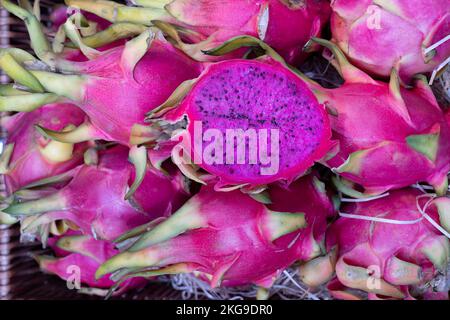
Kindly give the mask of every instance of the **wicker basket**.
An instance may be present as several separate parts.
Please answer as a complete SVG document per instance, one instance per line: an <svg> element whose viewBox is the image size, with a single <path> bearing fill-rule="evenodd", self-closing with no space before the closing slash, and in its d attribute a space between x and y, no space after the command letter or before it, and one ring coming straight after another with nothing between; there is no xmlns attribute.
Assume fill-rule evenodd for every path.
<svg viewBox="0 0 450 320"><path fill-rule="evenodd" d="M20 232L18 226L6 227L0 225L0 299L4 300L15 299L99 299L98 297L79 294L74 290L68 290L64 281L55 276L43 274L30 254L44 252L40 244L20 244ZM6 47L10 46L29 49L29 38L23 22L10 15L6 10L0 9L0 47ZM151 283L138 292L130 292L120 298L129 299L179 299L181 296L179 292L174 290L167 284ZM41 18L44 23L49 20L50 8L63 1L42 0L41 5ZM8 78L2 74L1 83L8 83ZM4 185L0 182L0 195L4 190ZM4 137L4 132L0 131L0 138Z"/></svg>

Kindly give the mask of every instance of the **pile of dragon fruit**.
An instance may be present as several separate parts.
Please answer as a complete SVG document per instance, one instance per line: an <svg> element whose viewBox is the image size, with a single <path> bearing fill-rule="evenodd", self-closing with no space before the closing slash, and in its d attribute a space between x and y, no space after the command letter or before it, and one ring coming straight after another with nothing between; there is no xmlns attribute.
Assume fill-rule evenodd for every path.
<svg viewBox="0 0 450 320"><path fill-rule="evenodd" d="M51 253L34 257L42 270L68 281L75 267L82 288L110 298L164 279L197 283L210 292L237 292L247 297L266 299L274 295L276 286L296 291L294 284L314 297L317 292L330 299L448 299L450 250L450 111L438 102L429 84L438 81L450 59L450 2L439 0L382 1L362 0L133 0L126 4L103 0L65 0L65 5L52 9L51 24L42 24L39 2L0 0L2 7L25 23L33 54L18 48L0 48L0 67L13 83L0 86L0 111L8 114L0 120L6 135L0 162L7 194L1 201L0 223L19 224L23 238L41 242ZM310 59L321 59L340 81L327 80L327 72L316 77L301 71Z"/></svg>

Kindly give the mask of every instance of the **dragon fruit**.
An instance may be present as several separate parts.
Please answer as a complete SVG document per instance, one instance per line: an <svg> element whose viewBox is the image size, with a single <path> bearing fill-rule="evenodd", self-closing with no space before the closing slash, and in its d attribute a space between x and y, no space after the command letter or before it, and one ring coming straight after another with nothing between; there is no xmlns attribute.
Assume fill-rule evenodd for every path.
<svg viewBox="0 0 450 320"><path fill-rule="evenodd" d="M211 186L204 187L182 207L168 219L142 235L138 239L130 248L112 258L99 267L96 275L98 278L122 268L122 280L131 278L137 275L147 277L167 273L188 273L193 272L214 287L254 284L268 288L282 271L296 261L311 259L321 254L321 247L328 218L334 214L334 208L326 193L323 184L315 177L309 176L297 181L287 189L277 186L269 192L272 204L267 207L241 191L215 192Z"/></svg>
<svg viewBox="0 0 450 320"><path fill-rule="evenodd" d="M425 79L421 77L416 79L414 88L408 89L401 87L395 69L392 73L390 83L376 81L360 70L348 63L343 54L335 45L325 40L313 39L312 42L317 42L332 50L337 61L339 70L346 82L340 87L335 89L325 89L316 84L310 84L320 101L327 106L334 138L340 143L333 157L331 153L325 163L342 177L362 186L368 194L377 194L393 188L405 187L418 182L426 182L434 186L438 193L445 194L448 185L447 175L450 170L450 128L434 96Z"/></svg>
<svg viewBox="0 0 450 320"><path fill-rule="evenodd" d="M142 140L157 141L158 147L172 145L172 157L186 175L197 182L204 183L214 182L217 190L245 186L246 189L255 190L266 184L278 181L292 182L326 154L331 146L330 138L331 134L327 115L324 107L320 105L305 81L281 63L268 55L255 60L246 60L238 59L209 64L198 78L180 86L164 104L149 113L150 126L148 130L141 130ZM214 54L225 52L232 43L227 43ZM256 38L245 38L245 41L254 42Z"/></svg>
<svg viewBox="0 0 450 320"><path fill-rule="evenodd" d="M78 232L70 232L63 236L50 238L48 242L49 246L54 250L56 257L46 255L34 256L43 272L54 274L67 281L71 281L73 285L79 285L81 290L81 284L87 285L89 292L106 295L106 291L102 291L97 289L108 289L115 284L108 276L95 280L95 273L98 267L105 261L119 253L112 243L104 240L97 240L87 235L83 235ZM134 278L124 282L120 285L120 289L116 293L118 294L143 285L145 282L138 278Z"/></svg>
<svg viewBox="0 0 450 320"><path fill-rule="evenodd" d="M104 151L100 149L97 164L95 162L78 166L73 170L55 178L52 182L71 179L64 187L50 194L46 191L43 197L36 191L37 200L26 199L22 200L18 194L16 201L2 211L8 214L33 218L21 224L25 232L32 232L40 226L59 220L68 221L84 234L93 236L97 239L112 240L131 229L149 222L157 218L166 216L179 207L188 198L187 187L181 174L175 174L169 177L163 176L150 170L146 171L143 181L135 193L128 201L123 199L129 184L134 177L134 167L127 160L128 149L120 145ZM87 159L96 157L85 157Z"/></svg>
<svg viewBox="0 0 450 320"><path fill-rule="evenodd" d="M385 77L389 76L392 68L396 68L401 78L407 83L416 74L430 72L450 56L450 42L445 42L431 51L425 50L446 39L450 33L450 18L448 2L439 0L413 0L409 1L395 0L391 1L351 0L334 0L331 4L332 10L331 27L333 39L355 65L376 75Z"/></svg>
<svg viewBox="0 0 450 320"><path fill-rule="evenodd" d="M420 297L424 291L428 291L429 296L435 284L435 290L446 290L438 287L440 277L445 277L450 256L450 248L449 239L439 231L429 221L439 226L439 219L448 226L450 221L450 198L434 198L415 189L404 189L391 192L389 196L376 200L364 202L345 204L341 209L343 215L354 215L341 217L331 227L327 234L327 246L329 250L337 246L339 252L336 267L336 278L328 284L329 291L337 299L360 299L363 292L368 293L368 299L394 298L399 299L410 299L415 296ZM426 218L422 215L421 211L426 213ZM441 283L446 284L445 278Z"/></svg>
<svg viewBox="0 0 450 320"><path fill-rule="evenodd" d="M69 130L83 123L86 117L82 111L73 105L65 103L56 104L48 104L37 110L27 113L20 113L1 119L1 125L6 131L8 136L6 145L0 161L1 172L5 178L6 191L9 195L33 182L60 174L77 166L83 162L83 152L88 147L86 143L73 144L47 140L35 130L34 125L41 125L54 130Z"/></svg>
<svg viewBox="0 0 450 320"><path fill-rule="evenodd" d="M123 46L115 47L105 52L94 51L85 49L83 53L88 54L92 59L85 62L74 62L66 60L52 52L36 18L31 13L8 1L2 0L2 5L12 13L23 19L30 30L32 45L36 54L51 67L72 73L66 74L32 70L28 73L47 91L69 99L83 110L88 115L89 120L74 130L62 133L42 128L42 132L51 138L64 142L77 142L95 139L101 139L109 141L115 141L125 145L130 145L130 128L135 124L144 123L145 113L149 108L156 107L166 100L176 87L184 81L197 77L200 71L200 65L186 56L149 29ZM77 31L70 29L73 33Z"/></svg>
<svg viewBox="0 0 450 320"><path fill-rule="evenodd" d="M147 1L135 1L135 3L144 7L128 7L109 1L66 0L66 5L92 12L112 22L125 21L148 25L155 19L160 21L154 24L169 30L168 34L179 32L185 43L178 36L174 37L180 47L195 58L201 60L210 60L211 57L203 55L201 50L210 49L235 36L244 35L258 37L273 47L291 64L296 64L302 61L305 55L300 48L313 36L319 36L322 28L329 18L330 10L328 1L320 0L306 0L302 1L284 0L247 0L221 1L203 0Z"/></svg>

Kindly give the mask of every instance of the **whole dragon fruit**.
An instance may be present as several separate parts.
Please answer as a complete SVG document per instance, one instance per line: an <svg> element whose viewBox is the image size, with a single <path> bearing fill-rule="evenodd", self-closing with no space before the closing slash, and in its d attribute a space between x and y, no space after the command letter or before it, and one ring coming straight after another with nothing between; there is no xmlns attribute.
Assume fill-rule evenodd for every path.
<svg viewBox="0 0 450 320"><path fill-rule="evenodd" d="M331 27L333 39L355 65L376 75L385 77L389 76L392 68L396 68L401 78L407 83L416 74L430 72L450 56L450 42L445 42L450 32L450 16L448 2L439 0L412 0L408 1L396 0L391 1L355 0L334 0L330 3L332 8ZM426 50L436 44L441 44L432 50Z"/></svg>
<svg viewBox="0 0 450 320"><path fill-rule="evenodd" d="M7 143L0 159L0 173L4 175L7 195L9 195L31 183L63 173L77 166L83 162L83 154L87 147L87 143L71 144L48 140L35 130L34 125L39 125L47 127L53 130L70 130L83 123L86 117L80 109L68 103L57 103L46 105L37 110L26 113L20 113L7 117L3 117L0 121L2 127L7 131Z"/></svg>
<svg viewBox="0 0 450 320"><path fill-rule="evenodd" d="M334 212L333 206L325 191L323 184L315 177L309 176L296 181L287 190L277 186L270 190L270 197L273 203L268 207L240 191L216 192L210 187L205 187L168 219L142 235L138 239L129 249L115 256L100 266L96 274L98 278L106 274L122 269L125 280L137 276L151 276L167 273L186 273L193 272L209 283L212 287L256 284L265 288L270 287L280 273L296 261L311 259L321 254L327 220Z"/></svg>
<svg viewBox="0 0 450 320"><path fill-rule="evenodd" d="M180 174L167 177L147 170L140 186L129 200L124 200L124 196L134 175L134 167L127 160L128 149L120 145L104 151L99 151L98 162L81 165L72 170L60 176L60 180L71 179L65 186L55 192L48 194L47 190L43 191L44 197L36 191L37 200L21 199L19 194L17 200L2 211L13 216L36 217L21 226L26 231L31 232L41 225L45 225L57 220L69 221L76 229L80 229L83 234L90 235L97 239L112 240L131 229L169 214L183 204L188 195L184 179ZM59 181L57 176L52 182Z"/></svg>
<svg viewBox="0 0 450 320"><path fill-rule="evenodd" d="M328 1L320 0L306 0L302 1L286 0L238 0L230 1L196 0L154 1L133 1L133 3L144 7L129 7L110 1L66 0L67 5L94 13L112 22L126 21L140 24L149 25L156 19L161 21L154 23L171 35L173 31L180 34L181 39L177 36L173 37L178 41L178 46L198 60L207 60L211 58L202 54L202 50L210 49L235 36L244 35L258 37L274 48L291 64L299 63L305 56L301 49L306 42L313 36L319 36L322 28L329 18L330 10Z"/></svg>
<svg viewBox="0 0 450 320"><path fill-rule="evenodd" d="M310 84L320 101L325 104L328 110L334 139L339 141L339 146L334 155L330 154L325 163L337 173L346 179L361 185L368 194L377 194L393 188L405 187L418 182L426 182L434 186L438 193L445 194L448 186L447 175L450 170L450 128L441 109L440 109L432 92L424 78L417 78L414 88L408 89L400 87L398 77L394 70L389 84L376 81L360 70L349 64L343 54L335 45L325 40L312 39L332 50L337 60L339 70L346 82L340 87L335 89L324 89L318 85Z"/></svg>
<svg viewBox="0 0 450 320"><path fill-rule="evenodd" d="M176 87L184 81L198 76L201 66L186 56L149 29L137 37L123 45L104 52L84 50L90 53L91 60L83 62L77 62L69 61L54 53L51 49L36 17L26 10L6 0L1 0L2 5L12 13L24 20L30 30L31 40L35 54L51 67L70 73L66 74L43 71L30 70L29 74L47 91L69 99L88 115L89 120L74 130L62 133L42 128L43 133L56 140L64 142L77 142L95 139L101 139L109 141L115 141L125 145L130 145L130 135L131 127L135 124L143 123L146 111L159 105L167 99ZM22 68L22 72L27 72L26 68Z"/></svg>
<svg viewBox="0 0 450 320"><path fill-rule="evenodd" d="M351 215L339 218L331 227L327 234L327 249L338 247L338 259L336 265L336 278L328 284L329 291L337 299L360 299L365 291L370 299L394 298L399 299L411 299L415 296L419 297L426 291L429 296L433 290L448 290L448 288L438 288L439 277L445 278L450 256L450 240L433 226L430 221L439 226L439 219L449 227L450 219L450 198L433 198L415 189L404 189L391 192L389 196L371 201L347 204L340 208L344 215ZM444 278L441 284L447 284ZM428 216L423 216L421 210Z"/></svg>
<svg viewBox="0 0 450 320"><path fill-rule="evenodd" d="M149 113L150 128L141 131L143 141L156 141L159 148L172 146L172 157L183 172L190 178L201 183L214 182L217 190L244 186L250 190L258 189L263 185L276 181L284 181L291 182L300 176L327 153L331 145L329 122L325 109L317 100L305 81L292 71L283 63L276 60L281 58L274 53L274 58L267 56L254 60L238 59L209 64L197 79L183 83L163 105ZM235 45L230 42L215 51L215 55L224 52ZM251 44L258 39L247 37L243 39Z"/></svg>
<svg viewBox="0 0 450 320"><path fill-rule="evenodd" d="M56 256L43 255L35 257L42 271L56 275L72 284L76 288L87 291L92 293L106 295L107 291L102 289L110 289L115 283L106 276L99 279L95 279L95 272L101 264L119 253L112 243L104 240L97 240L87 235L83 235L78 232L69 232L63 236L50 238L48 242L49 246L54 250ZM120 290L116 291L116 294L122 293L130 289L144 285L144 281L138 278L134 278L120 283ZM81 284L86 285L88 288L82 288Z"/></svg>

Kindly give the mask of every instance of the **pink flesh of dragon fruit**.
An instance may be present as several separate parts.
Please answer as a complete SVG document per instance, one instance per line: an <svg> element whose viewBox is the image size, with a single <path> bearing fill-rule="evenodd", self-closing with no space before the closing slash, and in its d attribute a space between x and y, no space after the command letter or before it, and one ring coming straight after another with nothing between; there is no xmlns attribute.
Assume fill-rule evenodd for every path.
<svg viewBox="0 0 450 320"><path fill-rule="evenodd" d="M359 299L358 291L364 291L369 293L369 299L391 298L413 298L411 295L425 288L428 283L441 274L445 275L450 257L450 251L449 239L434 227L430 222L423 218L418 209L418 205L437 224L445 218L448 226L450 214L449 198L443 198L431 199L415 189L404 189L391 192L389 196L371 201L347 204L340 208L342 212L368 218L411 222L404 224L396 224L387 222L371 221L342 217L333 224L327 235L327 245L329 250L337 245L339 253L336 268L337 278L329 284L328 288L334 297L340 299ZM447 207L441 204L447 202ZM431 204L425 205L430 200Z"/></svg>
<svg viewBox="0 0 450 320"><path fill-rule="evenodd" d="M381 193L389 189L405 187L418 182L426 182L434 186L441 195L447 190L447 174L450 169L450 128L431 90L423 78L416 80L414 89L401 88L395 72L392 73L390 84L376 81L347 62L341 52L327 41L316 39L316 41L331 48L338 59L339 68L345 80L344 84L336 89L325 89L317 87L315 91L318 95L319 101L327 106L330 116L333 138L339 141L339 149L335 156L328 159L325 163L343 177L364 187L367 193Z"/></svg>
<svg viewBox="0 0 450 320"><path fill-rule="evenodd" d="M357 66L376 75L388 77L392 68L397 68L402 79L407 82L416 74L430 72L446 59L450 54L450 42L444 43L426 55L424 50L443 39L450 34L450 16L448 2L439 0L413 0L409 1L395 0L391 1L353 0L335 0L331 2L332 12L331 27L334 41Z"/></svg>
<svg viewBox="0 0 450 320"><path fill-rule="evenodd" d="M1 173L4 173L7 194L10 194L25 186L38 180L54 176L62 173L75 167L83 162L83 154L88 145L82 143L73 145L53 141L49 141L36 131L33 125L41 125L53 130L60 130L67 129L71 125L75 127L83 123L86 116L81 110L70 104L66 103L60 103L56 104L49 104L42 107L29 113L19 113L12 116L3 118L1 122L2 127L7 131L8 136L4 154L3 153L4 166Z"/></svg>
<svg viewBox="0 0 450 320"><path fill-rule="evenodd" d="M96 280L95 277L95 272L101 264L120 252L114 247L113 243L102 240L98 240L86 235L82 235L77 232L70 232L63 236L50 238L48 242L49 246L55 251L57 257L47 256L37 256L36 259L43 271L54 274L65 280L71 280L75 274L79 275L79 279L80 283L86 285L90 288L107 289L114 285L114 281L110 280L108 275ZM123 282L120 286L120 292L143 285L144 281L138 278L134 278Z"/></svg>
<svg viewBox="0 0 450 320"><path fill-rule="evenodd" d="M123 199L134 174L134 167L127 160L128 149L117 145L116 147L100 153L98 165L82 165L74 169L71 173L73 177L70 182L56 193L34 200L12 204L3 211L12 215L27 216L41 214L26 228L31 230L42 224L58 220L69 221L85 234L94 236L98 239L112 240L131 229L168 214L177 209L187 198L187 193L181 175L166 177L148 170L145 175L143 182L129 201Z"/></svg>
<svg viewBox="0 0 450 320"><path fill-rule="evenodd" d="M318 160L324 156L330 147L330 128L325 109L317 101L312 92L304 81L280 63L269 57L258 60L231 60L209 65L191 87L188 93L180 103L154 110L149 116L156 126L175 126L187 119L187 127L183 132L177 131L171 142L176 144L182 136L179 146L190 155L190 160L215 177L218 187L246 184L250 188L280 180L291 182L302 174ZM240 131L246 133L255 132L254 139L244 137L245 142L237 146L229 133ZM191 173L188 177L202 182L199 172ZM174 148L175 157L178 156L178 148ZM181 164L184 173L189 170ZM190 146L191 150L186 150L186 144ZM270 159L265 159L264 151ZM210 137L213 132L215 141Z"/></svg>
<svg viewBox="0 0 450 320"><path fill-rule="evenodd" d="M305 56L301 49L306 42L313 36L319 36L322 28L327 21L330 13L329 2L321 0L307 0L303 1L281 0L245 0L223 1L201 0L183 0L167 1L163 9L156 4L152 3L153 7L127 9L122 12L122 8L117 8L119 14L113 15L106 8L118 7L115 2L97 2L81 0L66 0L67 4L95 13L113 22L122 21L131 21L148 25L155 19L164 21L187 29L180 35L192 44L182 43L178 44L196 59L203 60L211 60L212 57L203 55L200 51L210 49L233 37L244 35L258 37L274 48L290 63L299 63ZM242 56L242 49L234 57ZM161 26L158 22L154 24Z"/></svg>
<svg viewBox="0 0 450 320"><path fill-rule="evenodd" d="M114 257L100 267L97 273L98 277L122 268L128 268L131 273L126 278L132 277L134 272L139 275L139 269L151 267L161 268L149 272L147 276L169 272L192 272L199 275L213 287L255 284L268 288L280 273L297 260L310 259L320 254L320 248L317 241L323 241L327 218L333 215L333 207L320 182L315 177L309 176L295 182L287 190L276 186L270 192L270 196L274 203L269 208L240 191L216 192L210 187L205 187L167 220L141 236L128 250ZM287 210L282 212L272 210Z"/></svg>

